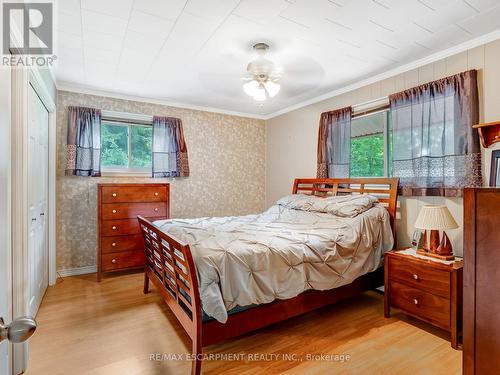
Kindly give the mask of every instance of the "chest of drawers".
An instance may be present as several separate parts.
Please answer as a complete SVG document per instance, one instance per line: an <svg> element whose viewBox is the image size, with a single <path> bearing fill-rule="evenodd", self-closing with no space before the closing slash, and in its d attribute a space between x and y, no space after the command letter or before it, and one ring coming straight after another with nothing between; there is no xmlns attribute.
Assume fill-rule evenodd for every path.
<svg viewBox="0 0 500 375"><path fill-rule="evenodd" d="M143 240L140 231L137 216L141 215L152 220L157 220L169 218L169 184L165 183L155 184L98 184L98 232L97 251L98 281L100 281L103 273L143 267L144 261Z"/></svg>

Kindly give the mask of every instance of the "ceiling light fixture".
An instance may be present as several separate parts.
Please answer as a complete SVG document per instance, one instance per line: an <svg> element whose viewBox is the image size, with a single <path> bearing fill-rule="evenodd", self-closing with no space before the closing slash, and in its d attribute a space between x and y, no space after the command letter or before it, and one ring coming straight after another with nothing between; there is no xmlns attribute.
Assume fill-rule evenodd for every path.
<svg viewBox="0 0 500 375"><path fill-rule="evenodd" d="M274 63L264 57L270 47L264 43L256 43L253 47L259 57L248 64L247 69L248 75L241 80L245 82L243 85L243 89L246 94L252 97L257 101L264 101L277 95L280 90L280 86L279 82L280 76Z"/></svg>

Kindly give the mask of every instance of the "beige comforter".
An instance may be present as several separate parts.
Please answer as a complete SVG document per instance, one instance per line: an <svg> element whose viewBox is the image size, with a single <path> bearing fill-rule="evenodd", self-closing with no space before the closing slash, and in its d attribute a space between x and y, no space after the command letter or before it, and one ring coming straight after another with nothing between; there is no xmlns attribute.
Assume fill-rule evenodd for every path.
<svg viewBox="0 0 500 375"><path fill-rule="evenodd" d="M190 245L198 273L203 311L223 324L228 318L227 311L237 306L269 303L276 299L286 299L294 297L308 289L325 290L348 284L361 275L376 270L380 265L383 252L393 247L393 239L387 210L370 197L354 198L352 205L344 196L337 201L327 201L318 208L316 198L312 202L297 195L284 198L262 214L249 216L156 221L156 225L179 240Z"/></svg>

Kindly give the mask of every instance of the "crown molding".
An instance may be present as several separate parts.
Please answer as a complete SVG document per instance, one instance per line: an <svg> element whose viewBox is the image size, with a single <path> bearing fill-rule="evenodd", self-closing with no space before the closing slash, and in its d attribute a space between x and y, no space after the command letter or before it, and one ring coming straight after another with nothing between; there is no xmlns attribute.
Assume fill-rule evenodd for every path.
<svg viewBox="0 0 500 375"><path fill-rule="evenodd" d="M471 49L488 43L500 39L500 28L492 32L470 40L439 52L430 55L410 63L402 65L393 69L347 85L324 94L288 107L265 116L267 120L304 107L313 104L323 101L360 88L412 70Z"/></svg>
<svg viewBox="0 0 500 375"><path fill-rule="evenodd" d="M125 94L89 88L81 85L58 80L56 84L57 91L66 91L84 94L107 97L111 98L141 102L162 105L184 109L216 113L227 115L250 118L262 120L266 120L268 116L241 112L226 110L220 108L200 106L152 98Z"/></svg>

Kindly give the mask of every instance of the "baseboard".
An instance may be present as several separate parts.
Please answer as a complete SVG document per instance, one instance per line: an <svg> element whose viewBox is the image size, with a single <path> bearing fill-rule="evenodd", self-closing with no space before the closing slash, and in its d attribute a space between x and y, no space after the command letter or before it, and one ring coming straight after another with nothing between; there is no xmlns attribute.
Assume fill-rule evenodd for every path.
<svg viewBox="0 0 500 375"><path fill-rule="evenodd" d="M57 271L57 274L62 277L72 276L79 275L88 274L97 272L97 266L95 265L93 266L87 266L83 267L66 269L62 269Z"/></svg>

